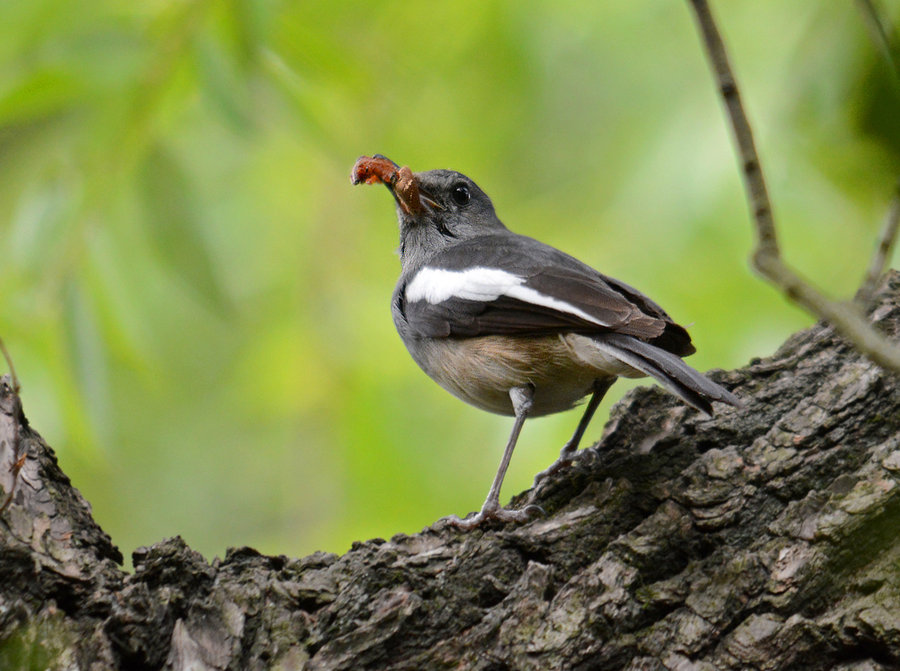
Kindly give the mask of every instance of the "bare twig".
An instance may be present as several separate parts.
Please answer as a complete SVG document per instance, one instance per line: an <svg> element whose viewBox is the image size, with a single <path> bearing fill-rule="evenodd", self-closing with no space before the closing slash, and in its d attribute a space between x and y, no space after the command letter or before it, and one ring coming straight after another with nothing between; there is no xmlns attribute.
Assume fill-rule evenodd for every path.
<svg viewBox="0 0 900 671"><path fill-rule="evenodd" d="M900 225L900 181L897 182L890 210L878 240L878 244L863 282L856 296L856 300L863 306L869 301L879 280L884 273L886 264L889 263ZM875 0L857 0L857 5L864 19L872 40L884 59L893 76L895 94L900 94L900 64L892 44L892 38L882 19L883 14L875 4Z"/></svg>
<svg viewBox="0 0 900 671"><path fill-rule="evenodd" d="M20 391L20 386L12 359L1 337L0 340L0 351L5 359L10 373L12 388L17 395Z"/></svg>
<svg viewBox="0 0 900 671"><path fill-rule="evenodd" d="M891 257L900 226L900 181L898 181L887 218L878 239L878 244L863 282L856 296L857 301L864 305L869 301L879 280L885 272L885 268Z"/></svg>
<svg viewBox="0 0 900 671"><path fill-rule="evenodd" d="M891 70L896 84L900 85L900 63L892 47L891 38L885 25L881 18L881 12L877 9L873 0L857 0L857 4L865 20L873 41L881 53Z"/></svg>
<svg viewBox="0 0 900 671"><path fill-rule="evenodd" d="M721 95L728 113L743 168L744 183L757 234L757 245L752 257L753 267L764 277L781 289L786 296L816 316L825 319L862 353L881 366L900 372L900 349L873 329L858 309L852 305L829 300L782 261L778 245L773 214L751 128L741 102L740 95L722 39L706 0L690 0L699 26L710 63L717 79Z"/></svg>

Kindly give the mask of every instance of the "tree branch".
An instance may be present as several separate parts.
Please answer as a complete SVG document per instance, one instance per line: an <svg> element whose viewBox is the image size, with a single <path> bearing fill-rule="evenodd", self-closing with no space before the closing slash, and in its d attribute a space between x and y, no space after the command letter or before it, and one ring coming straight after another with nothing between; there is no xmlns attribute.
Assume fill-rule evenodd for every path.
<svg viewBox="0 0 900 671"><path fill-rule="evenodd" d="M8 351L4 343L2 338L0 338L0 350L8 366L12 387L17 395L20 391L20 385L11 356Z"/></svg>
<svg viewBox="0 0 900 671"><path fill-rule="evenodd" d="M765 278L781 289L788 298L819 318L824 318L862 353L883 367L900 372L900 349L874 330L855 306L830 300L783 262L778 244L773 213L751 128L742 104L739 90L728 59L726 48L706 0L690 0L718 86L726 108L741 161L744 184L757 235L757 245L752 256L753 267Z"/></svg>
<svg viewBox="0 0 900 671"><path fill-rule="evenodd" d="M866 275L856 297L857 301L864 305L870 300L876 285L884 273L891 256L900 225L900 181L898 181L887 219L880 234L877 246ZM857 0L857 4L869 30L872 40L884 59L892 75L896 93L900 94L900 65L892 47L892 39L873 0Z"/></svg>
<svg viewBox="0 0 900 671"><path fill-rule="evenodd" d="M900 225L900 180L898 180L889 213L878 239L878 244L863 282L857 294L857 301L863 304L868 303L879 280L883 275L892 253Z"/></svg>
<svg viewBox="0 0 900 671"><path fill-rule="evenodd" d="M856 0L865 21L873 41L883 56L893 75L895 83L900 87L900 64L892 47L891 39L879 12L875 6L873 0Z"/></svg>
<svg viewBox="0 0 900 671"><path fill-rule="evenodd" d="M121 556L90 515L90 508L59 468L51 449L29 425L5 376L0 379L0 486L6 491L15 442L27 456L16 498L0 520L0 668L44 668L245 671L300 668L309 671L409 671L413 669L662 671L666 669L883 671L900 668L900 537L900 381L847 344L830 325L820 323L793 335L774 355L736 371L713 373L717 381L738 392L748 407L705 417L652 386L635 390L615 406L600 443L544 483L539 502L548 515L520 525L492 524L465 534L441 522L417 534L355 543L342 557L319 552L300 559L262 555L250 548L233 549L210 563L177 538L134 552L132 573L120 569ZM874 298L871 316L884 332L900 337L900 273L890 272Z"/></svg>

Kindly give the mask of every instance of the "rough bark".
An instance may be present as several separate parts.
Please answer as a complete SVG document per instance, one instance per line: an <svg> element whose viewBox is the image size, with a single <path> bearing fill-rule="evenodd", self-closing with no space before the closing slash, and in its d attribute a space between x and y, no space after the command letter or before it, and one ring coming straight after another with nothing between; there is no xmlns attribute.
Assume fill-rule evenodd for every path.
<svg viewBox="0 0 900 671"><path fill-rule="evenodd" d="M859 355L821 323L790 338L774 356L714 377L746 401L743 410L722 409L714 419L701 416L655 388L637 389L615 408L602 440L571 468L555 476L538 498L548 516L520 526L500 525L464 534L439 523L417 535L358 543L343 556L319 553L300 559L264 556L249 548L236 549L210 564L176 537L134 552L134 574L120 570L121 554L91 518L89 507L58 467L52 451L29 426L8 383L0 391L0 485L9 492L15 454L27 454L15 494L0 523L0 669L649 669L900 669L900 380ZM900 337L900 274L890 274L877 296L870 317L892 338Z"/></svg>

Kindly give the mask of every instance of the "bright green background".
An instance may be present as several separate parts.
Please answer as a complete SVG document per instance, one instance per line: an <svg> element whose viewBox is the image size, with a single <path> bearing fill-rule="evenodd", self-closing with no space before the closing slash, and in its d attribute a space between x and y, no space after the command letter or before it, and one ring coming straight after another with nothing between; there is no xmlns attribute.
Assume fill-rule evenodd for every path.
<svg viewBox="0 0 900 671"><path fill-rule="evenodd" d="M492 196L501 218L514 230L541 238L644 290L690 327L699 351L690 362L700 369L737 366L770 353L788 334L812 321L748 271L751 229L723 114L685 1L553 2L462 0L451 2L102 1L17 0L0 3L0 330L18 366L26 411L124 553L177 533L210 558L237 544L290 555L346 549L352 540L416 531L444 515L477 509L493 474L511 422L463 405L418 371L394 332L388 307L398 268L393 202L383 188L351 188L348 171L359 154L383 153L417 170L451 166L472 176ZM828 291L847 298L860 280L900 168L900 96L854 2L729 0L715 3L755 127L788 260ZM553 459L579 419L574 412L527 423L504 490L504 500ZM588 433L595 440L610 405L628 386L618 384ZM896 19L900 2L880 3Z"/></svg>

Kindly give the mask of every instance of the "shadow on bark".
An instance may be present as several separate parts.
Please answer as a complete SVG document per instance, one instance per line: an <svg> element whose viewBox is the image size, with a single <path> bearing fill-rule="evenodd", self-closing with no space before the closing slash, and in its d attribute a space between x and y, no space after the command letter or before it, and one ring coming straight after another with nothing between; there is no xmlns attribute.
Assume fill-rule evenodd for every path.
<svg viewBox="0 0 900 671"><path fill-rule="evenodd" d="M634 390L615 409L601 441L569 469L554 476L538 500L549 516L521 526L497 526L464 534L439 524L416 535L357 543L345 556L317 553L300 559L264 556L249 548L234 549L210 564L177 537L134 552L134 575L121 571L121 554L90 516L90 508L57 465L53 452L29 426L7 379L0 390L0 486L10 493L16 455L26 454L12 501L0 522L0 669L647 669L900 669L900 380L863 358L821 323L790 338L771 358L754 360L746 368L712 375L747 403L740 411L720 406L714 420L700 415L654 387ZM875 299L870 318L891 338L900 338L900 274L891 273Z"/></svg>

